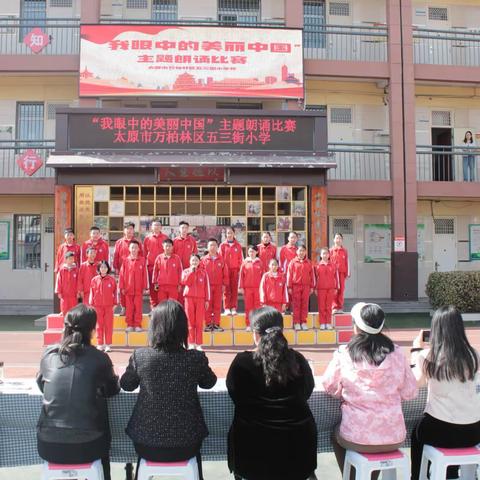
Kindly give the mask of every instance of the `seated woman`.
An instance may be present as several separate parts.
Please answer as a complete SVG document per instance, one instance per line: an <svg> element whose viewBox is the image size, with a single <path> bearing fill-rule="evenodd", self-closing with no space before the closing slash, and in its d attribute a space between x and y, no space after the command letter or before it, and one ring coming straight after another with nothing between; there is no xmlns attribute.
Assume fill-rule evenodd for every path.
<svg viewBox="0 0 480 480"><path fill-rule="evenodd" d="M327 393L342 400L342 417L341 422L332 435L332 443L339 467L343 471L346 449L365 453L394 451L403 445L406 435L406 429L400 401L414 398L417 394L416 381L403 353L382 331L385 319L383 310L377 304L356 303L351 312L354 323L354 335L348 345L339 347L322 378L322 383Z"/></svg>
<svg viewBox="0 0 480 480"><path fill-rule="evenodd" d="M186 315L181 305L172 299L159 304L151 313L149 339L150 347L136 349L130 358L127 368L120 381L121 388L130 392L140 386L138 397L126 431L134 443L135 449L139 457L152 461L163 462L174 462L188 460L193 457L197 457L200 477L202 479L200 451L204 439L208 433L197 391L198 387L209 389L215 385L217 378L209 366L205 353L188 348L188 324Z"/></svg>
<svg viewBox="0 0 480 480"><path fill-rule="evenodd" d="M62 344L47 349L42 357L37 383L43 394L43 405L37 428L37 443L39 456L48 462L62 464L74 464L89 463L101 458L103 466L105 480L110 480L109 452L111 439L106 398L119 393L118 378L115 374L109 356L93 347L90 342L96 326L96 313L93 308L79 304L66 313Z"/></svg>
<svg viewBox="0 0 480 480"><path fill-rule="evenodd" d="M419 385L428 387L427 403L424 415L412 433L411 457L412 461L412 479L418 479L419 477L423 446L427 444L438 447L449 448L458 448L471 447L480 443L480 381L478 352L471 346L466 336L461 314L454 306L445 306L436 311L432 319L429 345L422 341L422 332L414 339L411 360L415 366L413 371ZM447 473L447 478L457 478L458 467L452 467Z"/></svg>
<svg viewBox="0 0 480 480"><path fill-rule="evenodd" d="M272 307L263 307L253 311L250 315L256 349L252 352L244 352L237 355L230 366L226 382L229 393L235 405L235 412L228 439L228 466L237 479L242 478L250 480L304 480L315 474L317 456L317 433L314 419L307 402L314 388L314 379L310 368L306 360L301 354L290 348L283 334L283 315Z"/></svg>

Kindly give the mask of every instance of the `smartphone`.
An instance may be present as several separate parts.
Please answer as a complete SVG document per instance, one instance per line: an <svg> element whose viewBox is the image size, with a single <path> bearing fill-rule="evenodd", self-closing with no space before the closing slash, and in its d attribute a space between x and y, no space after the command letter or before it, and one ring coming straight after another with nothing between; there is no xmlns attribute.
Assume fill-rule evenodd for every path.
<svg viewBox="0 0 480 480"><path fill-rule="evenodd" d="M422 333L422 341L426 343L429 343L430 339L430 330L423 330Z"/></svg>

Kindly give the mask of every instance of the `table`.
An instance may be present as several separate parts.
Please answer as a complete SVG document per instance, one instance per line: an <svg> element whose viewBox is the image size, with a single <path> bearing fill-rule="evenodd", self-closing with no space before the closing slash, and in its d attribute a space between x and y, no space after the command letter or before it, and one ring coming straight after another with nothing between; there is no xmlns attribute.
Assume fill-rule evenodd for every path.
<svg viewBox="0 0 480 480"><path fill-rule="evenodd" d="M33 381L11 381L0 389L0 467L7 467L38 464L42 463L36 449L36 425L41 408L42 395ZM227 435L233 416L233 405L226 390L224 379L219 379L214 389L206 391L200 390L199 397L210 434L203 443L202 453L203 459L222 461L226 459L227 447ZM112 434L111 462L136 462L136 455L131 440L124 432L138 394L123 392L108 400L110 421ZM319 386L319 378L316 378L316 387L309 401L310 406L316 421L318 433L318 452L332 452L330 438L333 427L340 422L340 401L327 395ZM424 411L426 400L426 389L421 389L417 398L403 403L403 408L408 434L405 446L409 446L410 434L414 426Z"/></svg>

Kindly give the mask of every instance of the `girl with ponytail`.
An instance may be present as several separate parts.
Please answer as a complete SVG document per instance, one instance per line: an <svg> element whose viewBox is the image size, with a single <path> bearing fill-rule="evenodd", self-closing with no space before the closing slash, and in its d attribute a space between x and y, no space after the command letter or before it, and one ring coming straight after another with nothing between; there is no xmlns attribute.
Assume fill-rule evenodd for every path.
<svg viewBox="0 0 480 480"><path fill-rule="evenodd" d="M257 480L305 480L312 477L316 468L317 448L317 438L315 422L307 402L314 388L313 374L305 358L298 352L290 348L283 332L283 315L272 307L263 307L252 312L250 316L256 348L255 351L239 353L232 362L226 381L229 394L235 405L235 413L228 437L228 464L236 479Z"/></svg>

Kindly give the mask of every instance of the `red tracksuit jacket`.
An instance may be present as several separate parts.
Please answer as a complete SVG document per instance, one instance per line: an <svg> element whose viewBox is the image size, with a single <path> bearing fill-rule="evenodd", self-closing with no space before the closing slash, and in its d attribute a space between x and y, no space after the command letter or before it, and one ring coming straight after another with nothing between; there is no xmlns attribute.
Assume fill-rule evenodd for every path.
<svg viewBox="0 0 480 480"><path fill-rule="evenodd" d="M264 271L268 271L269 261L273 258L277 258L277 248L275 244L269 243L266 247L263 243L257 244L258 252L258 257L262 262Z"/></svg>
<svg viewBox="0 0 480 480"><path fill-rule="evenodd" d="M125 290L125 295L138 295L148 288L148 279L145 258L140 256L135 259L133 259L130 255L123 260L119 276L119 290Z"/></svg>
<svg viewBox="0 0 480 480"><path fill-rule="evenodd" d="M281 304L288 304L288 297L286 285L286 277L284 273L279 273L275 274L268 272L263 275L260 286L260 300L262 304L274 303Z"/></svg>
<svg viewBox="0 0 480 480"><path fill-rule="evenodd" d="M291 288L296 285L310 286L310 288L315 288L315 276L313 267L311 261L305 258L302 262L299 258L295 258L290 262L287 273L287 287Z"/></svg>
<svg viewBox="0 0 480 480"><path fill-rule="evenodd" d="M71 297L69 298L77 297L78 291L78 269L76 265L70 268L65 265L63 265L58 272L56 281L55 292L60 296L66 298Z"/></svg>
<svg viewBox="0 0 480 480"><path fill-rule="evenodd" d="M173 244L174 244L173 253L179 256L182 262L182 267L185 269L189 268L190 262L190 257L192 253L197 253L197 244L195 238L188 234L184 240L181 236L174 239Z"/></svg>
<svg viewBox="0 0 480 480"><path fill-rule="evenodd" d="M99 262L103 260L109 262L109 247L106 241L100 238L95 245L91 239L84 242L82 246L81 253L81 258L82 262L87 260L87 250L89 247L93 247L96 249L96 253L95 262Z"/></svg>
<svg viewBox="0 0 480 480"><path fill-rule="evenodd" d="M337 269L336 265L330 262L326 264L319 262L315 267L316 282L316 286L318 290L324 290L339 289L339 282Z"/></svg>
<svg viewBox="0 0 480 480"><path fill-rule="evenodd" d="M243 263L240 271L239 284L239 288L243 289L246 288L259 288L264 271L263 262L257 257L253 262L250 258L246 258Z"/></svg>
<svg viewBox="0 0 480 480"><path fill-rule="evenodd" d="M164 252L163 245L163 241L168 238L165 234L161 233L157 235L152 234L147 236L144 240L143 245L144 255L147 261L147 266L152 269L158 256Z"/></svg>
<svg viewBox="0 0 480 480"><path fill-rule="evenodd" d="M135 238L128 240L124 237L116 241L114 249L113 262L113 268L115 272L119 272L121 268L123 262L125 258L126 258L130 255L129 248L130 244L132 240L136 240L139 244L139 250L138 255L143 257L143 251L142 244L139 239Z"/></svg>
<svg viewBox="0 0 480 480"><path fill-rule="evenodd" d="M330 250L330 262L336 265L339 273L343 273L348 276L349 270L348 253L346 249L342 247L338 248L332 247Z"/></svg>
<svg viewBox="0 0 480 480"><path fill-rule="evenodd" d="M220 254L223 258L229 270L240 270L243 260L243 253L241 245L236 239L232 243L224 242L220 245Z"/></svg>
<svg viewBox="0 0 480 480"><path fill-rule="evenodd" d="M185 296L183 297L200 298L206 301L210 301L210 288L208 276L204 268L200 266L194 271L190 268L183 271L182 276L182 280L181 284L185 286L183 295Z"/></svg>
<svg viewBox="0 0 480 480"><path fill-rule="evenodd" d="M285 272L287 271L289 263L295 258L296 258L297 247L295 246L291 247L287 245L283 245L285 246L281 247L280 254L280 258L279 265L281 269Z"/></svg>
<svg viewBox="0 0 480 480"><path fill-rule="evenodd" d="M229 279L229 273L228 268L223 258L218 255L214 258L209 255L207 255L202 258L201 263L203 267L207 273L210 285L213 286L221 286L228 285Z"/></svg>
<svg viewBox="0 0 480 480"><path fill-rule="evenodd" d="M91 283L92 279L97 275L97 264L96 260L92 265L87 260L80 265L78 276L78 292L90 292Z"/></svg>
<svg viewBox="0 0 480 480"><path fill-rule="evenodd" d="M74 242L73 244L69 245L65 242L58 247L55 262L54 272L58 272L59 269L63 266L65 259L65 253L72 251L75 256L75 261L76 265L80 265L81 257L81 250L80 245Z"/></svg>
<svg viewBox="0 0 480 480"><path fill-rule="evenodd" d="M103 307L116 305L117 301L116 284L115 279L111 275L107 275L103 278L101 275L97 275L92 279L90 292L89 303L95 307L96 306Z"/></svg>
<svg viewBox="0 0 480 480"><path fill-rule="evenodd" d="M153 271L152 280L153 284L161 286L163 285L170 286L177 286L181 284L182 272L182 266L180 257L173 253L169 258L163 253L156 257Z"/></svg>

